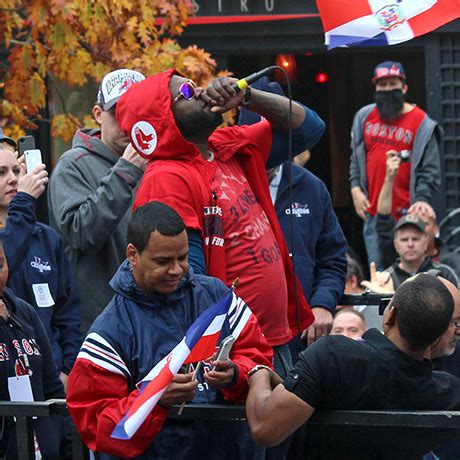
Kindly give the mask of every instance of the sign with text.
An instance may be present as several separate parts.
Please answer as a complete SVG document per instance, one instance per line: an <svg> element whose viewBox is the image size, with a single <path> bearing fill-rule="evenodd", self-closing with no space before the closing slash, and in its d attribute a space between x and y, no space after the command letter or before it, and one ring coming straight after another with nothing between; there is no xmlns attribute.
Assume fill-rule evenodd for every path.
<svg viewBox="0 0 460 460"><path fill-rule="evenodd" d="M205 0L193 0L192 3L195 16L189 17L188 24L201 24L263 21L316 17L319 16L317 8L314 0Z"/></svg>

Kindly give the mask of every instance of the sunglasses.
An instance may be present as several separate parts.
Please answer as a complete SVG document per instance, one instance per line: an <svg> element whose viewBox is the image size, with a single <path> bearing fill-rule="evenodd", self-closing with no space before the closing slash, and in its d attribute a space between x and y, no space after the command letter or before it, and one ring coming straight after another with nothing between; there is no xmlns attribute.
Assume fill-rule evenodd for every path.
<svg viewBox="0 0 460 460"><path fill-rule="evenodd" d="M173 100L172 105L176 103L181 97L188 101L192 99L195 95L196 84L192 81L188 80L183 83L180 86L178 90L178 94Z"/></svg>

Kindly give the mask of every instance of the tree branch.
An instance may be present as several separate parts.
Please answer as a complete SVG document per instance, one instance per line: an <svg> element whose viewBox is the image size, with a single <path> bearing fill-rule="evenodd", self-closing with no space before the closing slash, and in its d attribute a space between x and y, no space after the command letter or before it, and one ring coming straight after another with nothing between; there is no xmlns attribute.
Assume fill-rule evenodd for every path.
<svg viewBox="0 0 460 460"><path fill-rule="evenodd" d="M71 116L70 112L67 110L64 98L60 90L59 85L57 81L53 75L51 73L47 72L47 76L50 80L55 88L62 107L63 109L64 114L69 118L76 128L79 129L80 125L76 122L73 116Z"/></svg>

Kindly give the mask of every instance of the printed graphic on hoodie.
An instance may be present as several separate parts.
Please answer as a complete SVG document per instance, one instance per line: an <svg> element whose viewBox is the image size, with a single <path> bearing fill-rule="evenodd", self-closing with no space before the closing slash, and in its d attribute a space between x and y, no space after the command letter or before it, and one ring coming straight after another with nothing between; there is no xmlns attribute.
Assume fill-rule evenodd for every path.
<svg viewBox="0 0 460 460"><path fill-rule="evenodd" d="M238 293L255 312L262 311L269 304L272 311L284 311L287 303L287 290L285 274L280 250L265 212L254 194L237 160L233 158L226 162L217 162L218 167L213 178L213 189L217 194L217 201L222 208L225 256L227 260L232 260L232 264L227 264L226 283L230 285L237 276L241 279ZM262 290L252 288L261 283L267 287ZM285 314L272 313L274 318L284 318Z"/></svg>

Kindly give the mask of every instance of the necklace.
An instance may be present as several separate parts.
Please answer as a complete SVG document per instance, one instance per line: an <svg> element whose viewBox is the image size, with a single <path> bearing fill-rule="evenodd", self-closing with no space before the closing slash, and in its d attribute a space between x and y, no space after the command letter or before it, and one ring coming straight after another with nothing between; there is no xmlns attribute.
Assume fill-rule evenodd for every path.
<svg viewBox="0 0 460 460"><path fill-rule="evenodd" d="M208 162L212 162L214 160L215 156L215 155L212 151L208 150L208 156L207 160Z"/></svg>

